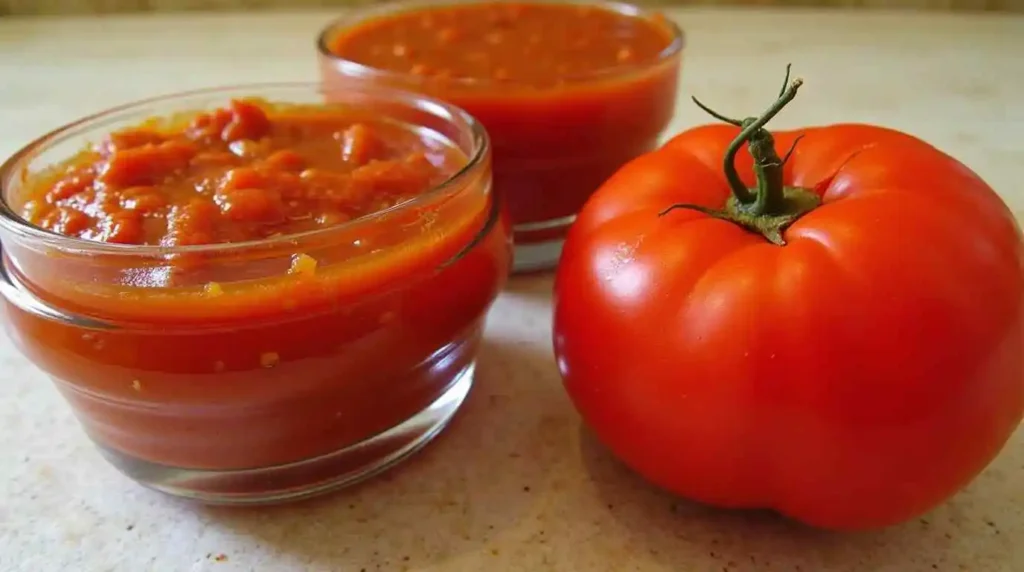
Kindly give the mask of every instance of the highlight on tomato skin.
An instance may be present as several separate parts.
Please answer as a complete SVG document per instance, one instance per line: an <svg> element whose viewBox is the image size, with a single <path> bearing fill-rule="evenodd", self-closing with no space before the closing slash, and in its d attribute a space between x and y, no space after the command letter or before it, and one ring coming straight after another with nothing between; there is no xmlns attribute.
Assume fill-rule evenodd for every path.
<svg viewBox="0 0 1024 572"><path fill-rule="evenodd" d="M772 133L764 125L796 96L802 81L787 82L776 103L758 117L734 119L696 102L722 122L681 132L659 149L622 167L586 204L569 234L555 277L553 345L566 391L588 427L609 450L650 483L683 497L723 508L768 508L815 527L838 530L865 530L900 524L933 510L971 483L1001 451L1024 419L1024 246L1020 225L994 190L960 162L914 136L876 125L840 124Z"/></svg>

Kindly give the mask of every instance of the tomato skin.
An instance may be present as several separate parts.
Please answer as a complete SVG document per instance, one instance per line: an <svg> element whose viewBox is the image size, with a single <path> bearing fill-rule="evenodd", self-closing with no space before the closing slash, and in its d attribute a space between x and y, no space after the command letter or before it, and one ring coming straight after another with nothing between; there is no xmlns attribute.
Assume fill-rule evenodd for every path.
<svg viewBox="0 0 1024 572"><path fill-rule="evenodd" d="M777 246L735 224L688 209L658 214L677 202L721 208L730 192L722 172L722 156L739 129L726 125L701 127L682 133L657 150L623 167L586 204L568 236L555 278L554 345L565 388L585 422L614 455L651 482L678 495L721 507L772 509L815 527L844 530L880 528L920 516L952 496L981 472L999 452L1024 418L1024 246L1020 226L994 191L962 164L914 137L880 127L844 124L774 134L780 154L803 135L785 170L786 183L816 190L824 203L785 230L786 246ZM743 150L735 162L745 183L753 187L752 158Z"/></svg>

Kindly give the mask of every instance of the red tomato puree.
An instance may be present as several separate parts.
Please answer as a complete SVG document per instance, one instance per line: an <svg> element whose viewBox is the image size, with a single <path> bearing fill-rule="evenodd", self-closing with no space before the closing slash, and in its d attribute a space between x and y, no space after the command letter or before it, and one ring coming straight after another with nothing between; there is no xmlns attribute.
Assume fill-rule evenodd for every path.
<svg viewBox="0 0 1024 572"><path fill-rule="evenodd" d="M327 33L321 46L330 54L322 60L325 81L341 81L344 73L334 60L338 58L418 79L418 88L465 108L485 125L494 141L495 183L506 198L512 221L518 224L548 222L575 214L593 191L627 161L657 146L658 137L673 115L679 58L669 56L676 41L674 27L662 20L623 13L595 5L480 2L404 10ZM532 242L531 235L517 231L516 242Z"/></svg>
<svg viewBox="0 0 1024 572"><path fill-rule="evenodd" d="M422 194L467 165L467 157L442 137L431 137L406 125L327 106L278 105L248 99L211 112L153 121L114 133L66 162L25 180L19 205L27 221L61 235L117 245L230 246L261 240L254 248L197 250L157 260L105 252L79 263L66 262L61 254L21 256L14 272L35 294L57 307L120 325L115 331L84 329L33 316L8 305L14 339L41 368L54 377L88 432L103 446L149 461L177 467L223 469L262 467L304 459L337 450L397 424L425 408L472 359L482 318L501 285L509 264L506 228L482 233L494 210L483 180L465 182L476 189L434 200ZM340 225L410 200L417 202L373 223ZM408 231L427 217L431 232ZM451 355L432 362L439 349ZM307 232L335 228L336 234Z"/></svg>

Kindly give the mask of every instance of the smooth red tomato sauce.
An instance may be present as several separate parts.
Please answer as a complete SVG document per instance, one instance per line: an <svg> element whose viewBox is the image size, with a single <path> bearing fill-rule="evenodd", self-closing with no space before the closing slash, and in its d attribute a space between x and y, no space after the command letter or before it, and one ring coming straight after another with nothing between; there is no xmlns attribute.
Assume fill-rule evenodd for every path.
<svg viewBox="0 0 1024 572"><path fill-rule="evenodd" d="M330 453L393 427L425 408L447 389L455 375L472 363L486 313L504 283L510 266L509 228L491 192L489 162L467 171L467 157L442 136L328 106L300 106L238 101L220 110L170 119L160 118L112 134L64 163L26 177L13 201L31 222L63 235L122 245L258 247L155 259L128 253L75 254L4 244L11 274L35 295L63 312L107 321L115 331L60 323L6 303L9 334L22 351L55 380L93 440L118 453L173 467L225 470L272 466ZM418 201L370 223L340 224L411 199ZM459 192L423 195L438 182L447 179ZM327 233L293 234L323 228Z"/></svg>
<svg viewBox="0 0 1024 572"><path fill-rule="evenodd" d="M329 30L321 40L321 70L325 83L340 85L352 80L366 80L338 64L340 59L395 73L381 80L420 90L464 108L482 122L490 134L494 149L495 184L505 197L513 223L544 223L574 215L590 195L624 163L657 147L659 136L673 116L679 67L678 40L673 25L656 17L629 15L598 6L551 3L478 2L405 10ZM551 240L550 233L515 232L517 244Z"/></svg>
<svg viewBox="0 0 1024 572"><path fill-rule="evenodd" d="M348 115L312 107L275 110L257 102L238 100L223 108L196 116L183 129L145 126L116 132L46 176L36 178L23 196L22 216L32 223L62 235L113 243L177 246L241 242L325 228L408 201L448 178L466 162L456 149L427 139L399 124L361 121Z"/></svg>
<svg viewBox="0 0 1024 572"><path fill-rule="evenodd" d="M534 4L524 3L494 4L483 3L450 6L396 15L365 24L356 31L334 37L329 48L337 56L377 68L440 78L482 79L514 82L539 87L558 85L575 76L587 75L598 71L653 63L672 41L664 29L645 19L628 17L606 9L585 5Z"/></svg>

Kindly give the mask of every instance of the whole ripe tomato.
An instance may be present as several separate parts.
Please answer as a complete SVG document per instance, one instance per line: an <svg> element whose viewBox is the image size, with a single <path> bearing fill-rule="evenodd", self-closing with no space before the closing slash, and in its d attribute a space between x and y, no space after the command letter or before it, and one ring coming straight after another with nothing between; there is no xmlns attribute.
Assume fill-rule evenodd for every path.
<svg viewBox="0 0 1024 572"><path fill-rule="evenodd" d="M891 525L923 514L963 488L1000 452L1024 415L1024 248L1020 229L1001 199L980 178L956 160L910 135L870 125L842 124L770 135L762 126L797 93L797 79L763 117L708 126L681 133L658 150L627 164L590 199L570 231L555 278L554 347L566 389L587 425L612 452L649 481L679 495L718 506L769 508L814 526L835 529L864 529ZM780 160L774 147L792 154Z"/></svg>

